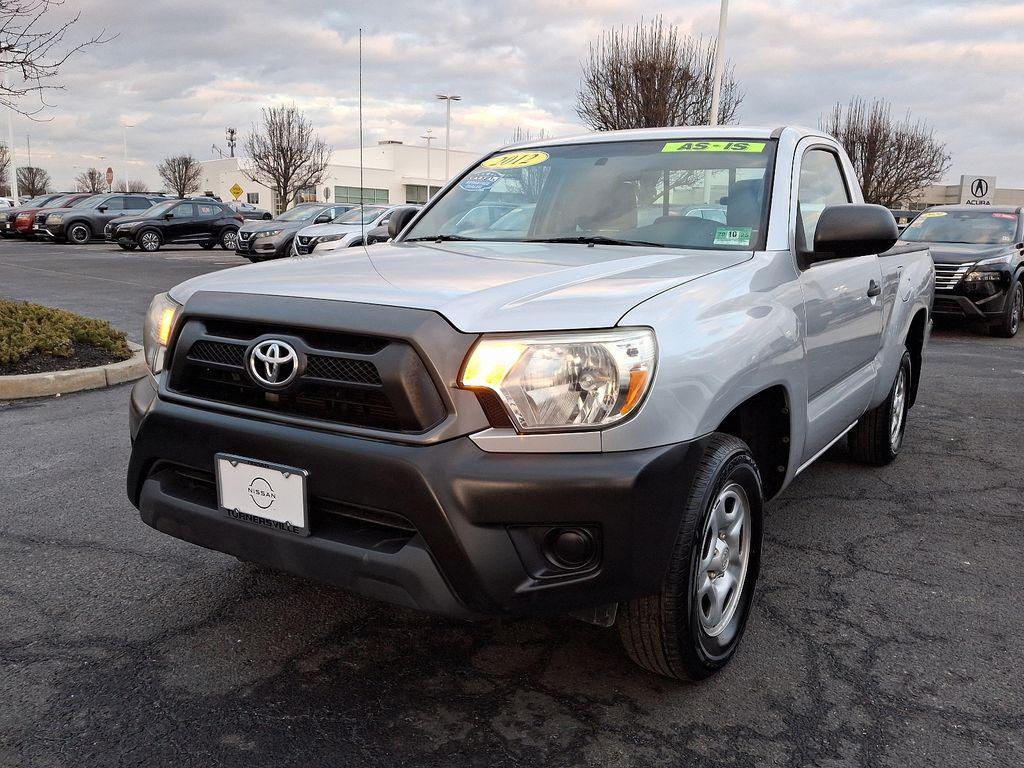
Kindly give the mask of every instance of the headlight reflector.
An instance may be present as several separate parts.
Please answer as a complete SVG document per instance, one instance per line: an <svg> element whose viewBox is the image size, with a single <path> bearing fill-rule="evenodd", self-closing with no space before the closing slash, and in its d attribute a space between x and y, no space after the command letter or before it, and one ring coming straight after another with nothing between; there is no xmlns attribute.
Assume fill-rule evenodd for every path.
<svg viewBox="0 0 1024 768"><path fill-rule="evenodd" d="M147 313L144 326L144 348L146 360L152 372L157 375L164 367L166 349L172 334L176 317L180 309L180 305L172 300L165 292L154 296Z"/></svg>
<svg viewBox="0 0 1024 768"><path fill-rule="evenodd" d="M521 432L600 428L615 423L634 411L643 399L653 378L657 355L654 331L640 328L534 335L519 337L484 337L474 347L464 365L460 383L464 388L492 390L500 397Z"/></svg>
<svg viewBox="0 0 1024 768"><path fill-rule="evenodd" d="M1001 278L1001 273L997 271L972 271L967 274L965 280L969 282L998 282Z"/></svg>

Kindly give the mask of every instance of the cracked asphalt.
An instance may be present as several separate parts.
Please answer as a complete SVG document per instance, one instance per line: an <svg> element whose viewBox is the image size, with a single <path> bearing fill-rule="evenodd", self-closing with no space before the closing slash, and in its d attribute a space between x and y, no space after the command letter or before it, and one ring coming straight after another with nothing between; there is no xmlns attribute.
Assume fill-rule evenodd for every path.
<svg viewBox="0 0 1024 768"><path fill-rule="evenodd" d="M261 568L163 536L142 524L125 497L124 472L129 452L125 387L31 402L0 403L0 766L498 766L1011 766L1024 764L1024 567L1024 452L1024 336L1010 342L961 331L937 330L926 356L921 396L910 416L904 454L889 468L871 469L852 464L840 444L768 507L762 576L744 644L731 666L711 681L684 687L632 667L612 631L566 620L496 621L467 625L363 600L342 591ZM0 293L106 317L138 339L142 314L152 294L194 274L238 263L233 255L182 248L150 256L112 252L101 244L79 248L0 242Z"/></svg>

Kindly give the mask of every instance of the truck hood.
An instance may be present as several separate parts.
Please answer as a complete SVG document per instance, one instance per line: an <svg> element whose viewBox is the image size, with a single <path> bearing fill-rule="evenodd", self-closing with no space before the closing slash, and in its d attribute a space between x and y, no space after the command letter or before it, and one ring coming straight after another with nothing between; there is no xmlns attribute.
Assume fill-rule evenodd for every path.
<svg viewBox="0 0 1024 768"><path fill-rule="evenodd" d="M906 243L918 247L928 247L935 264L961 264L974 263L980 260L998 257L1014 251L1012 246L1006 245L952 243Z"/></svg>
<svg viewBox="0 0 1024 768"><path fill-rule="evenodd" d="M311 298L425 309L438 312L459 330L467 332L525 331L611 327L635 305L672 287L750 259L751 251L709 251L640 247L526 243L399 243L338 250L326 256L297 257L211 273L186 281L170 291L171 298L183 304L197 291L211 291Z"/></svg>

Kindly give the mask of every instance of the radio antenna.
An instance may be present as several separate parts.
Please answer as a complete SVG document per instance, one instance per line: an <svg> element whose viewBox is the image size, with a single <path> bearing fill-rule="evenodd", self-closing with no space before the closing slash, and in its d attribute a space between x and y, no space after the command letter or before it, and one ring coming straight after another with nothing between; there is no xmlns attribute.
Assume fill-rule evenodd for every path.
<svg viewBox="0 0 1024 768"><path fill-rule="evenodd" d="M359 196L360 204L360 232L362 244L365 248L365 230L364 187L363 138L362 88L362 29L359 27L358 56L358 120L359 142L360 180L360 192Z"/></svg>

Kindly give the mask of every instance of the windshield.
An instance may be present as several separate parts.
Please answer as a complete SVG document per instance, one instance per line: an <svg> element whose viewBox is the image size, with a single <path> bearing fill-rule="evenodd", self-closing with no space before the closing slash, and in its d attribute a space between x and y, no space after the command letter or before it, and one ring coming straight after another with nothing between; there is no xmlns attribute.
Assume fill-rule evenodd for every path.
<svg viewBox="0 0 1024 768"><path fill-rule="evenodd" d="M763 248L767 215L768 187L775 149L775 141L717 140L655 140L576 144L514 151L490 157L461 178L456 185L433 205L408 234L405 240L446 238L488 241L563 241L584 243L631 244L722 250L745 250ZM709 208L717 215L704 215Z"/></svg>
<svg viewBox="0 0 1024 768"><path fill-rule="evenodd" d="M158 203L138 214L146 218L157 218L161 216L183 201L180 199L173 199Z"/></svg>
<svg viewBox="0 0 1024 768"><path fill-rule="evenodd" d="M339 216L333 220L333 223L340 224L367 224L371 222L387 209L383 207L365 207L361 208L355 208Z"/></svg>
<svg viewBox="0 0 1024 768"><path fill-rule="evenodd" d="M60 195L42 204L39 208L54 208L65 207L66 202L73 198L75 195Z"/></svg>
<svg viewBox="0 0 1024 768"><path fill-rule="evenodd" d="M323 207L319 205L299 205L277 216L275 220L282 221L302 221L307 220L315 216Z"/></svg>
<svg viewBox="0 0 1024 768"><path fill-rule="evenodd" d="M904 230L901 236L904 241L979 244L1004 244L1014 242L1018 217L1015 213L965 210L950 210L948 211L926 211L913 220Z"/></svg>

